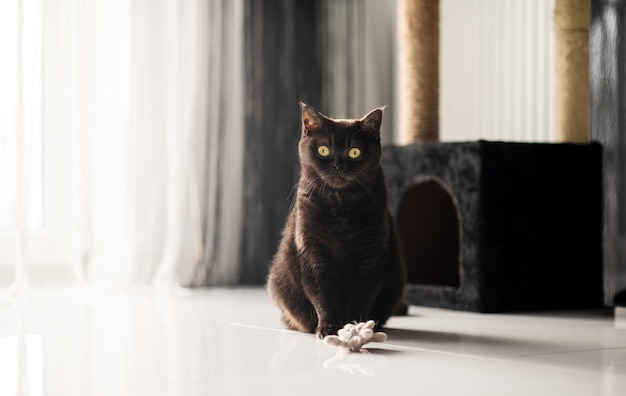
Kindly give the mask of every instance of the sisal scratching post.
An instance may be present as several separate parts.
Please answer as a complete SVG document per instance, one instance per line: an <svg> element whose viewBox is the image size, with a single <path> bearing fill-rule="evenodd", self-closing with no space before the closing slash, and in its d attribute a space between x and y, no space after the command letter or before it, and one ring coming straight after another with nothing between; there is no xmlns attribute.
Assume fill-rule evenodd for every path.
<svg viewBox="0 0 626 396"><path fill-rule="evenodd" d="M560 142L582 143L589 142L589 51L588 47L591 5L590 0L556 0L554 10L555 56L555 75L556 79L555 100L555 130L556 140Z"/></svg>
<svg viewBox="0 0 626 396"><path fill-rule="evenodd" d="M429 141L437 141L439 137L439 0L398 0L398 7L399 73L400 104L399 109L400 114L399 123L401 142L405 144Z"/></svg>

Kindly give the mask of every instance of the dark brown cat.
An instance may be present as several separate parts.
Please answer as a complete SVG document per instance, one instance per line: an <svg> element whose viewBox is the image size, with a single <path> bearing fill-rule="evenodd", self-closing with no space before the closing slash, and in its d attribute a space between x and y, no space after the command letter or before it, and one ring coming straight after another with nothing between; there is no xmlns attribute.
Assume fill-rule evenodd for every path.
<svg viewBox="0 0 626 396"><path fill-rule="evenodd" d="M395 311L403 293L404 283L404 267L400 259L395 229L387 205L387 194L385 180L380 163L381 152L380 127L382 120L382 109L375 109L360 120L337 120L326 117L310 106L300 103L302 110L302 132L299 144L299 154L301 170L294 206L290 212L279 248L273 260L268 280L269 292L282 311L282 319L288 328L305 332L314 332L321 338L335 333L347 323L372 319L381 327Z"/></svg>

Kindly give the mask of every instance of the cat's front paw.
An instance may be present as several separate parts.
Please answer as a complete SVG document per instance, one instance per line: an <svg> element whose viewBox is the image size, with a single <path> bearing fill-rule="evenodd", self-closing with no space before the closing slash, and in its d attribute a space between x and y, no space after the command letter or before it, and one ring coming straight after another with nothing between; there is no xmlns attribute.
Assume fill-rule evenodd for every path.
<svg viewBox="0 0 626 396"><path fill-rule="evenodd" d="M322 324L317 327L316 334L320 339L324 339L326 336L331 335L337 335L339 330L344 327L341 325L326 324Z"/></svg>

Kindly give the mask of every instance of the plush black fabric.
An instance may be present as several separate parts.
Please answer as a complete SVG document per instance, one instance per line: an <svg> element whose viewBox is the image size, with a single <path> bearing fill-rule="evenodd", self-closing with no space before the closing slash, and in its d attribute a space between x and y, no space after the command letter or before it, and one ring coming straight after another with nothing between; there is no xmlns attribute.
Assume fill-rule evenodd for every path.
<svg viewBox="0 0 626 396"><path fill-rule="evenodd" d="M444 285L408 284L406 297L412 304L481 312L598 307L602 305L601 147L597 144L583 145L553 144L527 144L479 141L466 143L436 143L384 148L383 165L387 179L391 211L398 223L407 192L419 181L435 180L447 190L458 209L459 225L459 287ZM437 263L409 262L406 267L416 265L437 265ZM413 248L405 242L405 249ZM408 220L419 222L420 218Z"/></svg>
<svg viewBox="0 0 626 396"><path fill-rule="evenodd" d="M452 191L453 200L458 206L461 220L460 225L460 268L461 288L429 286L421 286L410 283L406 289L406 296L412 304L451 308L472 311L479 311L479 263L476 249L479 245L480 230L475 224L478 219L479 205L480 157L480 143L431 143L398 147L386 146L383 150L382 162L387 181L390 209L398 224L398 217L404 197L408 190L419 181L436 179ZM411 247L403 245L403 251Z"/></svg>
<svg viewBox="0 0 626 396"><path fill-rule="evenodd" d="M244 0L244 55L245 59L244 108L240 109L245 115L244 164L244 187L240 274L239 284L265 284L269 265L278 245L291 202L288 195L299 178L298 145L301 125L299 101L318 105L322 104L321 17L321 0L316 0L297 3L293 0Z"/></svg>
<svg viewBox="0 0 626 396"><path fill-rule="evenodd" d="M622 307L626 307L626 290L622 290L616 294L613 301L615 306Z"/></svg>

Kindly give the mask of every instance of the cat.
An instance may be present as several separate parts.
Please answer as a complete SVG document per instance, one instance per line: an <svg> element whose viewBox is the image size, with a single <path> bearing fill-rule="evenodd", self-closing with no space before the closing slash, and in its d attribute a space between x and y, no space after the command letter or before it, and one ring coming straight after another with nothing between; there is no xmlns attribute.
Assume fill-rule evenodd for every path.
<svg viewBox="0 0 626 396"><path fill-rule="evenodd" d="M267 284L270 295L282 312L282 320L287 328L316 334L320 338L337 333L345 324L355 321L375 320L380 329L399 307L406 310L406 302L401 301L405 282L405 269L400 256L395 227L387 205L386 182L380 162L382 150L380 132L383 108L375 109L361 119L345 120L333 119L320 113L313 107L300 102L302 113L302 127L298 150L300 162L300 177L295 195L295 201L288 216L281 241L271 264Z"/></svg>

